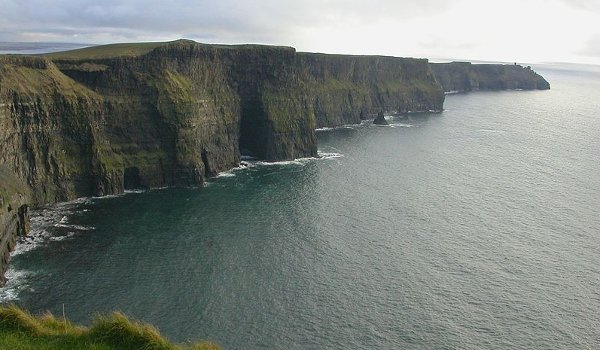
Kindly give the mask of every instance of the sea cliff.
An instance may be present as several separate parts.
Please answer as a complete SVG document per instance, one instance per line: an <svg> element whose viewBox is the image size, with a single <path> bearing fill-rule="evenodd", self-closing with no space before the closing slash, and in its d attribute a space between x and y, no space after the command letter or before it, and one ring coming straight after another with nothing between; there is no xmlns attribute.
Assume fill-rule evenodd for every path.
<svg viewBox="0 0 600 350"><path fill-rule="evenodd" d="M29 192L26 185L11 172L4 167L0 165L0 287L6 282L5 274L10 258L10 253L14 248L17 241L17 237L27 235L29 231L29 216L28 212Z"/></svg>
<svg viewBox="0 0 600 350"><path fill-rule="evenodd" d="M303 86L309 93L316 120L317 127L333 127L348 124L358 123L362 120L374 118L379 112L400 113L411 111L441 111L443 107L444 93L436 81L426 59L403 58L380 56L355 56L300 53L298 57L298 66L301 71L300 78Z"/></svg>
<svg viewBox="0 0 600 350"><path fill-rule="evenodd" d="M294 48L253 45L227 46L202 44L186 40L164 43L116 44L39 56L0 56L0 157L2 198L0 218L1 257L7 257L14 244L15 235L27 233L27 206L71 200L78 197L117 194L127 189L172 186L201 186L207 178L238 165L242 154L271 161L317 156L315 128L339 126L371 118L382 112L393 113L443 110L444 91L456 90L545 88L544 80L529 69L518 66L481 67L464 63L430 64L424 59L371 56L356 56L297 53Z"/></svg>
<svg viewBox="0 0 600 350"><path fill-rule="evenodd" d="M441 84L445 92L465 92L483 90L543 90L550 89L550 85L543 77L532 70L529 66L525 67L515 64L473 64L469 62L452 62L448 63L429 63L437 81Z"/></svg>

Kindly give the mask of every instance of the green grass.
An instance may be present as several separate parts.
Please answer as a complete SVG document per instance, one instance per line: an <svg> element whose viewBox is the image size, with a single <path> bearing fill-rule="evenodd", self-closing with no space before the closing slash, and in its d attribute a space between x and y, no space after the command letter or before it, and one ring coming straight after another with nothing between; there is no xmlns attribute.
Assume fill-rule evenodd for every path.
<svg viewBox="0 0 600 350"><path fill-rule="evenodd" d="M204 44L185 39L174 40L176 41L162 42L149 42L127 43L122 43L94 46L73 50L44 54L43 56L50 58L52 60L80 60L101 59L117 57L135 57L144 55L159 47L167 45L194 45L224 49L268 50L278 50L285 49L294 50L293 48L285 46L277 46L253 44L230 45L214 44Z"/></svg>
<svg viewBox="0 0 600 350"><path fill-rule="evenodd" d="M219 348L214 344L209 342L202 342L186 345L180 345L172 344L162 336L157 329L149 325L130 320L122 314L117 312L96 318L90 327L77 326L65 319L57 318L50 314L35 316L15 306L0 307L0 350L36 350L40 349L49 350L59 349L63 350L80 349L107 350L127 350L131 349L152 350L215 350Z"/></svg>
<svg viewBox="0 0 600 350"><path fill-rule="evenodd" d="M168 44L168 42L143 42L139 43L121 43L96 46L66 51L47 54L43 55L51 59L64 60L97 59L127 56L132 57L144 55L154 49L163 45Z"/></svg>
<svg viewBox="0 0 600 350"><path fill-rule="evenodd" d="M33 96L46 96L50 99L54 98L57 92L66 98L76 102L79 97L82 97L99 101L103 99L93 91L78 83L64 74L50 61L42 57L20 56L0 56L0 97L7 100L11 97L7 92L15 92L22 95Z"/></svg>

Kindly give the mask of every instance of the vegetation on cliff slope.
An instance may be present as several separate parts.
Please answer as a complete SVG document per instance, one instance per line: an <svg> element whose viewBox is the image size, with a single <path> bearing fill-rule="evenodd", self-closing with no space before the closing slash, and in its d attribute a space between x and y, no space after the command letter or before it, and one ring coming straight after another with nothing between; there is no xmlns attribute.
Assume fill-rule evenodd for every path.
<svg viewBox="0 0 600 350"><path fill-rule="evenodd" d="M95 46L60 52L45 54L44 56L54 59L96 59L127 56L134 57L143 55L160 46L167 44L167 42L146 42L142 43L124 43Z"/></svg>
<svg viewBox="0 0 600 350"><path fill-rule="evenodd" d="M57 318L50 314L37 317L15 306L9 306L0 308L0 350L21 350L54 349L69 350L92 349L97 350L126 349L163 350L215 350L219 347L209 342L202 342L186 345L176 345L171 343L162 336L157 329L149 325L130 320L121 313L116 312L108 316L99 316L89 328L75 325L67 320Z"/></svg>

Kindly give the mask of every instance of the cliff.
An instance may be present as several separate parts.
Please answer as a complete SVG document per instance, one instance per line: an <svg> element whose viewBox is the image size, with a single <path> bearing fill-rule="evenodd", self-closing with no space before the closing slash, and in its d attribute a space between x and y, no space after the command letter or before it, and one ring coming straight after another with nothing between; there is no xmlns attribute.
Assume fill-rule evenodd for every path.
<svg viewBox="0 0 600 350"><path fill-rule="evenodd" d="M338 126L374 116L377 111L441 110L444 96L425 60L372 56L349 56L297 53L293 48L250 45L234 46L206 45L184 40L169 43L131 44L111 45L48 55L44 57L0 56L0 145L4 151L0 156L0 162L23 180L32 191L32 202L37 204L69 200L77 197L120 193L129 188L186 185L201 185L206 178L238 165L241 153L271 161L316 156L317 147L314 129L321 126Z"/></svg>
<svg viewBox="0 0 600 350"><path fill-rule="evenodd" d="M224 49L187 42L178 42L158 47L142 55L84 59L80 58L0 57L0 145L3 150L0 161L31 187L33 203L44 203L68 200L81 196L114 194L130 188L182 185L199 185L208 177L239 164L240 150L246 148L260 159L275 160L317 155L312 116L303 108L295 108L285 103L293 92L288 64L295 54L292 49L261 47ZM297 101L303 96L294 96Z"/></svg>
<svg viewBox="0 0 600 350"><path fill-rule="evenodd" d="M376 56L358 56L313 54L303 53L298 55L298 63L302 85L309 92L316 119L317 127L332 127L357 123L364 119L374 118L379 111L403 113L410 111L442 111L444 96L429 67L427 59L419 59Z"/></svg>
<svg viewBox="0 0 600 350"><path fill-rule="evenodd" d="M29 192L26 186L8 170L4 167L0 165L0 286L4 285L6 281L4 274L7 268L10 257L10 253L16 245L17 236L22 236L27 234L29 230L29 221L28 212Z"/></svg>
<svg viewBox="0 0 600 350"><path fill-rule="evenodd" d="M550 89L549 83L541 76L535 72L529 67L524 67L520 65L484 64L473 64L469 62L453 62L449 63L429 63L437 81L441 84L445 92L464 92L482 90L505 90L509 89L536 90L536 89L543 90Z"/></svg>
<svg viewBox="0 0 600 350"><path fill-rule="evenodd" d="M14 237L27 231L27 204L35 205L70 200L78 197L117 194L127 189L169 186L199 186L208 178L238 165L242 154L270 161L317 156L315 129L319 127L335 127L375 117L378 112L442 111L445 91L508 88L543 88L545 80L526 68L507 66L482 67L460 63L430 65L427 60L378 56L355 56L297 53L294 48L252 45L229 46L201 44L187 40L165 43L114 44L40 56L0 56L0 166L3 170L0 185L4 190L0 228L2 243L0 253L4 257L14 244Z"/></svg>

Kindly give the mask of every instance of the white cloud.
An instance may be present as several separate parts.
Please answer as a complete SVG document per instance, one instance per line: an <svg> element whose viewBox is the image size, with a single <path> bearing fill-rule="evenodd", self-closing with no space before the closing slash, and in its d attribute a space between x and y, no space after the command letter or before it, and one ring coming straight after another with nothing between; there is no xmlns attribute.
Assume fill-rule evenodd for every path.
<svg viewBox="0 0 600 350"><path fill-rule="evenodd" d="M184 37L206 42L225 43L237 43L248 42L296 46L299 50L364 54L385 54L403 56L442 57L520 61L590 60L581 55L581 48L590 45L591 36L600 21L600 2L596 0L508 0L500 1L464 0L375 0L370 1L348 0L262 0L241 2L232 0L207 1L106 0L102 2L87 0L56 0L51 2L40 0L19 1L11 0L0 0L0 41L55 41L100 43L120 41L169 40ZM585 52L592 50L591 45Z"/></svg>
<svg viewBox="0 0 600 350"><path fill-rule="evenodd" d="M600 2L596 0L563 0L566 4L585 11L589 11L596 12L600 13Z"/></svg>
<svg viewBox="0 0 600 350"><path fill-rule="evenodd" d="M600 34L596 34L588 40L585 44L585 45L579 52L581 55L594 57L596 58L600 58Z"/></svg>

